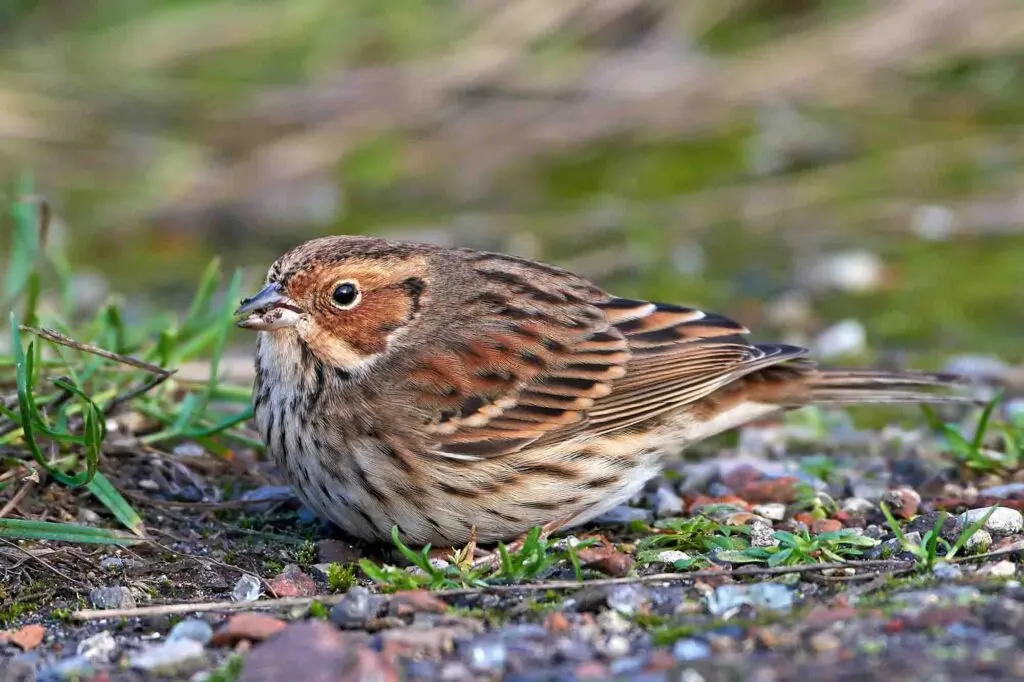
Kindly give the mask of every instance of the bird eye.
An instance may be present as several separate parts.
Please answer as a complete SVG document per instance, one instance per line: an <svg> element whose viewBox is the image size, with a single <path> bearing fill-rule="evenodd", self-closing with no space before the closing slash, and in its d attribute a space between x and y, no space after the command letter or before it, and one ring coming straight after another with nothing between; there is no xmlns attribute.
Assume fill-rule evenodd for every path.
<svg viewBox="0 0 1024 682"><path fill-rule="evenodd" d="M336 286L333 292L332 297L334 304L341 309L346 310L353 308L357 305L361 297L359 289L356 283L351 281L343 281Z"/></svg>

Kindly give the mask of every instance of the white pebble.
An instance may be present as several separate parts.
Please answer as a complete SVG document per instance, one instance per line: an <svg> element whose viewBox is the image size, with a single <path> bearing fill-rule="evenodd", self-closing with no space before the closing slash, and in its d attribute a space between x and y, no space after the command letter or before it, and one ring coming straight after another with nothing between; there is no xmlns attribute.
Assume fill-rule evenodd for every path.
<svg viewBox="0 0 1024 682"><path fill-rule="evenodd" d="M1017 510L1002 507L998 507L992 513L984 525L984 529L995 535L1006 535L1018 533L1024 528L1024 516ZM976 508L963 513L959 517L960 524L965 527L980 521L988 513L991 508Z"/></svg>
<svg viewBox="0 0 1024 682"><path fill-rule="evenodd" d="M752 513L771 521L781 521L785 519L787 508L785 504L779 503L766 503L756 505L752 507Z"/></svg>
<svg viewBox="0 0 1024 682"><path fill-rule="evenodd" d="M1002 560L982 570L992 577L996 577L1007 578L1015 576L1016 572L1016 566L1014 562L1007 560Z"/></svg>
<svg viewBox="0 0 1024 682"><path fill-rule="evenodd" d="M677 550L666 550L657 555L656 560L661 563L670 564L680 561L689 561L693 557L685 552Z"/></svg>

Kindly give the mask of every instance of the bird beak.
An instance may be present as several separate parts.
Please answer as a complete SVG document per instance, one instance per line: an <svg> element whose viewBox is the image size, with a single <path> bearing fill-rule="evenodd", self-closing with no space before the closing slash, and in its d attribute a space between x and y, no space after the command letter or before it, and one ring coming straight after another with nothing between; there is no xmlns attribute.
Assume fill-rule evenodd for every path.
<svg viewBox="0 0 1024 682"><path fill-rule="evenodd" d="M278 283L270 283L254 296L243 300L234 314L246 316L236 322L237 327L261 331L269 331L292 327L296 324L304 311L291 299L284 294Z"/></svg>

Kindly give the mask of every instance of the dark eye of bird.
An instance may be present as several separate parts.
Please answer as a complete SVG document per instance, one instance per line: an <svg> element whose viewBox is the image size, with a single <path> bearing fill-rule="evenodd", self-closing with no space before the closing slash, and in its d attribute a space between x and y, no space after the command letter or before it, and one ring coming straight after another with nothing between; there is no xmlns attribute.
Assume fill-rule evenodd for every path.
<svg viewBox="0 0 1024 682"><path fill-rule="evenodd" d="M350 308L358 301L359 295L359 290L357 286L354 282L344 282L337 285L333 292L332 297L335 303L342 308Z"/></svg>

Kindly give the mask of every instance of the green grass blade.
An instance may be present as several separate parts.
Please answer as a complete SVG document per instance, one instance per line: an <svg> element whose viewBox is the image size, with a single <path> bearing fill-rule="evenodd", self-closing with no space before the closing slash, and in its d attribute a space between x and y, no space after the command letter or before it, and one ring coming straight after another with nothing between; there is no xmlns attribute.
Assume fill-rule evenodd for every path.
<svg viewBox="0 0 1024 682"><path fill-rule="evenodd" d="M86 482L85 473L78 477L71 477L52 467L42 452L36 439L34 426L42 420L32 397L34 344L30 341L27 354L21 344L21 336L16 314L12 311L10 315L12 346L15 363L18 404L20 412L19 421L22 428L22 438L36 462L59 482L72 487L80 486Z"/></svg>
<svg viewBox="0 0 1024 682"><path fill-rule="evenodd" d="M40 246L39 239L38 204L30 197L33 193L33 185L31 177L26 175L22 177L16 190L18 199L12 203L11 212L13 227L9 264L4 283L4 298L11 304L15 300L28 284L37 262Z"/></svg>
<svg viewBox="0 0 1024 682"><path fill-rule="evenodd" d="M195 295L186 314L182 329L182 335L187 335L203 326L204 321L203 316L208 308L220 280L220 271L221 263L219 258L215 257L207 266L202 276Z"/></svg>
<svg viewBox="0 0 1024 682"><path fill-rule="evenodd" d="M140 537L145 537L144 523L142 519L130 504L101 472L97 472L87 485L87 489L124 525L134 534Z"/></svg>
<svg viewBox="0 0 1024 682"><path fill-rule="evenodd" d="M11 539L46 540L77 543L122 545L123 546L135 544L141 541L120 531L64 523L0 518L0 537Z"/></svg>

